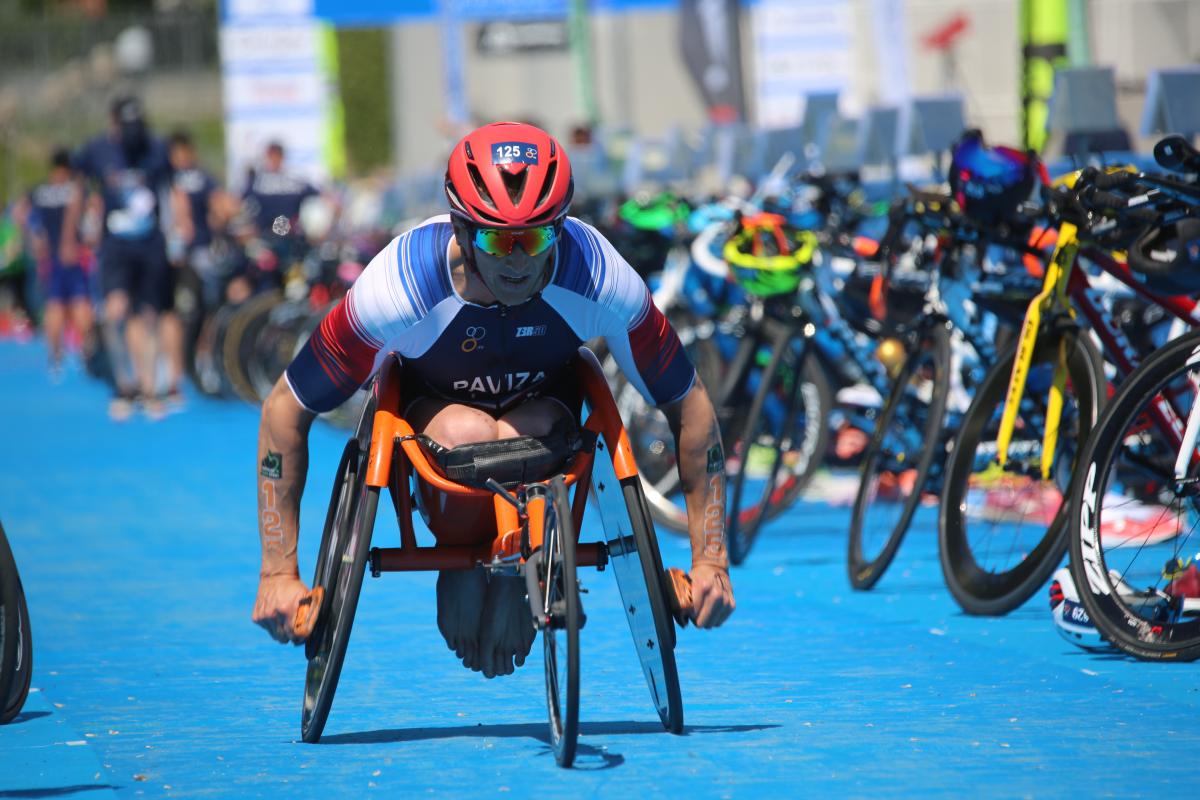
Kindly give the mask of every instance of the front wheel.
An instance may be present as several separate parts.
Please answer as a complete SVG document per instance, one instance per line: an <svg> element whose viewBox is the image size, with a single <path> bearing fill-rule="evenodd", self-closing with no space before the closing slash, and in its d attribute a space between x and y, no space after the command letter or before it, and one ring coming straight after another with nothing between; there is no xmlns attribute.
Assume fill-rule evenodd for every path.
<svg viewBox="0 0 1200 800"><path fill-rule="evenodd" d="M727 441L726 467L731 487L727 526L731 563L741 564L752 549L762 524L789 508L816 471L826 447L828 432L826 417L832 402L832 392L816 358L809 357L810 341L799 337L780 344L761 373L753 398L748 400L748 414L735 414L734 419L745 420Z"/></svg>
<svg viewBox="0 0 1200 800"><path fill-rule="evenodd" d="M964 418L946 470L939 517L939 552L943 575L954 598L968 614L1003 615L1023 604L1050 577L1066 550L1067 503L1074 483L1076 458L1097 417L1105 384L1099 356L1087 336L1074 328L1055 330L1047 326L1040 332L1018 408L1016 422L1005 465L999 465L997 436L1016 352L1015 344L986 374ZM1066 354L1066 380L1063 406L1048 478L1042 472L1042 455L1050 391L1062 346Z"/></svg>
<svg viewBox="0 0 1200 800"><path fill-rule="evenodd" d="M561 476L550 481L544 520L544 537L540 560L537 565L539 585L542 593L541 624L551 747L559 767L570 767L575 757L579 725L579 693L580 675L579 634L581 616L575 552L576 536L567 489Z"/></svg>
<svg viewBox="0 0 1200 800"><path fill-rule="evenodd" d="M1142 660L1192 661L1200 657L1200 567L1195 556L1200 542L1200 497L1197 493L1200 459L1194 449L1189 460L1179 460L1180 440L1195 411L1200 381L1195 358L1200 351L1200 332L1192 332L1164 346L1128 377L1112 400L1081 455L1080 470L1083 477L1073 497L1069 537L1072 576L1088 617L1103 637L1123 651Z"/></svg>
<svg viewBox="0 0 1200 800"><path fill-rule="evenodd" d="M893 382L888 398L876 421L872 439L863 457L859 485L853 508L849 539L847 567L852 586L860 591L872 588L890 565L922 499L927 478L940 449L943 454L942 433L950 381L950 346L947 328L939 323L909 342L906 360Z"/></svg>

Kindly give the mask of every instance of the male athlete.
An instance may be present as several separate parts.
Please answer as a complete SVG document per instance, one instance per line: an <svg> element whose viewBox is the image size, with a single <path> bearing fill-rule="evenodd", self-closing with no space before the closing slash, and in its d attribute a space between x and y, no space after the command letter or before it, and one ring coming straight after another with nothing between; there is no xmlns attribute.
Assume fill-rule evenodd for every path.
<svg viewBox="0 0 1200 800"><path fill-rule="evenodd" d="M573 189L570 164L558 141L534 126L499 122L467 134L450 155L445 186L452 213L430 219L392 241L369 265L341 304L332 310L281 378L264 405L259 440L259 522L263 561L253 619L280 642L296 641L291 622L306 590L297 566L298 509L307 471L307 432L315 414L336 408L367 380L387 353L397 352L403 363L405 416L414 428L445 447L525 435L546 436L556 424L576 424L580 396L569 365L582 342L601 335L630 381L665 413L674 433L688 512L693 557L691 619L700 629L720 626L735 609L724 540L724 458L714 409L677 337L633 268L590 226L566 215ZM441 572L437 582L438 626L448 645L466 666L489 677L511 673L525 661L534 637L522 580L474 570ZM423 486L418 498L439 543L468 544L494 535L492 503L452 502Z"/></svg>

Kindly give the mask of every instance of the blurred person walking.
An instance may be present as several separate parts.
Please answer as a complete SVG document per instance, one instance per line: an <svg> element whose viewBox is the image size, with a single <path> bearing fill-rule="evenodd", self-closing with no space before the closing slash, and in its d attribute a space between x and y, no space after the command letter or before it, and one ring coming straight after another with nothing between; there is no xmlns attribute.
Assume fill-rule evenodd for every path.
<svg viewBox="0 0 1200 800"><path fill-rule="evenodd" d="M34 188L28 197L29 213L26 224L42 285L42 292L45 302L42 323L48 346L52 378L61 377L68 323L80 343L81 349L85 354L90 350L94 318L88 276L83 267L79 230L83 212L83 193L71 169L70 154L65 148L53 152L48 180Z"/></svg>
<svg viewBox="0 0 1200 800"><path fill-rule="evenodd" d="M222 224L218 219L220 188L213 176L200 166L190 133L178 129L168 139L168 156L172 172L170 195L170 228L168 238L168 251L173 268L170 282L173 296L179 272L184 265L189 266L200 280L202 299L205 306L214 307L219 303L220 279L211 248L214 228ZM183 397L179 387L185 367L185 349L183 323L173 306L161 316L159 332L161 343L168 360L168 390L165 396L166 410L176 410L182 407Z"/></svg>
<svg viewBox="0 0 1200 800"><path fill-rule="evenodd" d="M123 420L132 414L140 402L148 417L161 417L164 405L157 393L157 316L171 306L171 276L160 219L160 195L169 190L170 171L165 144L150 133L139 99L123 95L112 102L110 130L89 141L75 156L75 166L96 191L104 208L100 237L100 282L104 299L102 328L117 387L109 408L112 419Z"/></svg>

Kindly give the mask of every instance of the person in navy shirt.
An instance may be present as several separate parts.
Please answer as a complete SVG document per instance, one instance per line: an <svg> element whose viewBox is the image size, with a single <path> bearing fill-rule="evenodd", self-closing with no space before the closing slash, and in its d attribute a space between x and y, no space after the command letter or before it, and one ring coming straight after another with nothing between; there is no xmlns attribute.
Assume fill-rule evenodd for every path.
<svg viewBox="0 0 1200 800"><path fill-rule="evenodd" d="M88 280L80 262L80 243L78 233L83 203L82 193L72 173L69 152L60 148L52 154L48 179L30 192L28 226L34 252L43 280L44 307L43 326L48 344L52 374L61 371L64 351L64 332L68 318L77 335L84 338L92 336L93 316Z"/></svg>
<svg viewBox="0 0 1200 800"><path fill-rule="evenodd" d="M150 416L158 416L164 407L156 394L155 370L157 316L171 306L172 298L165 238L160 227L161 199L169 189L170 171L165 144L150 133L140 101L126 95L112 102L110 130L88 142L75 156L75 166L100 197L103 217L100 250L100 282L104 300L103 312L105 341L118 385L109 411L116 420L129 417L139 399Z"/></svg>
<svg viewBox="0 0 1200 800"><path fill-rule="evenodd" d="M266 147L261 166L253 172L243 195L243 201L251 208L259 236L266 236L273 231L277 219L282 217L294 226L304 200L319 193L315 187L303 178L285 171L285 152L281 143L271 142Z"/></svg>
<svg viewBox="0 0 1200 800"><path fill-rule="evenodd" d="M531 125L497 122L466 135L451 154L445 186L452 213L430 219L394 240L373 259L342 302L330 312L287 369L264 404L259 440L260 582L252 618L280 642L298 641L291 622L307 588L299 578L297 552L299 502L307 471L307 432L315 415L341 405L393 351L402 357L407 403L401 411L414 428L445 447L526 435L543 436L564 425L577 425L580 399L569 365L583 342L601 335L630 383L665 413L675 436L681 480L686 494L692 550L692 619L701 629L720 625L735 610L724 539L724 458L714 408L678 338L636 272L593 227L566 215L574 187L569 162L558 141ZM465 666L489 677L510 674L525 661L534 637L522 581L477 570L441 572L437 581L438 626L448 646ZM457 498L451 503L422 483L417 498L439 543L467 545L491 538L492 505Z"/></svg>

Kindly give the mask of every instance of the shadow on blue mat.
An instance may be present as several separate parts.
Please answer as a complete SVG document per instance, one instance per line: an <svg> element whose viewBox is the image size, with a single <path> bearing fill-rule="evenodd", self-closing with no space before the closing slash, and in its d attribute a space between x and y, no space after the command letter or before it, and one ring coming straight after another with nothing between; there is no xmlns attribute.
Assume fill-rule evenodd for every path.
<svg viewBox="0 0 1200 800"><path fill-rule="evenodd" d="M68 786L48 788L39 788L8 790L0 790L0 798L36 798L59 797L82 792L101 790L115 790L120 787L107 784L82 784Z"/></svg>
<svg viewBox="0 0 1200 800"><path fill-rule="evenodd" d="M50 716L52 712L46 711L28 711L20 713L11 720L5 725L15 725L45 717ZM1 794L0 796L5 796Z"/></svg>
<svg viewBox="0 0 1200 800"><path fill-rule="evenodd" d="M484 738L531 738L547 744L546 725L542 723L483 725L389 729L323 736L320 744L385 744L467 737ZM579 732L581 736L606 736L644 734L666 734L659 722L617 721L613 722L581 722ZM685 725L683 735L718 733L736 733L757 731L781 727L775 724L753 724L749 725Z"/></svg>

